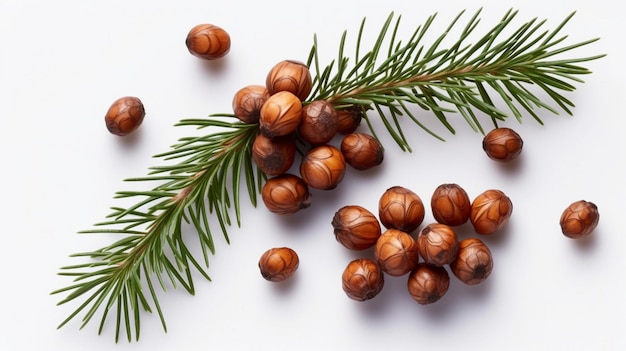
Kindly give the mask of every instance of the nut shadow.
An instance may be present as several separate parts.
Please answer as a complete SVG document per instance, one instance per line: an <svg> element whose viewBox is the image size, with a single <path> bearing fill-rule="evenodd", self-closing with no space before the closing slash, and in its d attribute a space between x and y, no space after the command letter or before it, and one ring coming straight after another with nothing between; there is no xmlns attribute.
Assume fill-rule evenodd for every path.
<svg viewBox="0 0 626 351"><path fill-rule="evenodd" d="M573 241L572 245L579 253L584 254L590 254L598 245L599 237L602 236L601 229L598 228L588 235L584 237L577 239L565 238L568 240Z"/></svg>
<svg viewBox="0 0 626 351"><path fill-rule="evenodd" d="M202 71L213 76L218 75L224 75L230 65L227 57L223 57L223 58L212 60L198 59L198 63L201 67Z"/></svg>
<svg viewBox="0 0 626 351"><path fill-rule="evenodd" d="M524 153L521 153L517 158L511 161L505 162L491 161L496 164L497 168L501 171L505 173L509 177L520 177L522 174L521 170L524 168L524 165L527 161Z"/></svg>
<svg viewBox="0 0 626 351"><path fill-rule="evenodd" d="M144 138L144 128L140 127L130 134L123 136L115 136L116 140L117 147L121 149L122 153L125 154L130 152L137 147L137 145L141 143Z"/></svg>
<svg viewBox="0 0 626 351"><path fill-rule="evenodd" d="M299 285L300 275L297 270L292 276L285 280L280 282L267 282L271 285L270 288L279 295L284 296L292 295L294 289Z"/></svg>

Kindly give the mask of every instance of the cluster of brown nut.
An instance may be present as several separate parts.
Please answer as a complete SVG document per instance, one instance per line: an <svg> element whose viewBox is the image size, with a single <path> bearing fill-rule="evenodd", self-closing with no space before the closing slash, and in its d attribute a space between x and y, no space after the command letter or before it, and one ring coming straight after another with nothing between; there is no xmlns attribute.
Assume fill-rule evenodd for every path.
<svg viewBox="0 0 626 351"><path fill-rule="evenodd" d="M439 300L448 290L450 280L446 265L461 282L470 285L481 283L490 275L493 267L491 252L484 242L474 236L460 240L454 228L470 221L477 235L488 235L497 232L508 222L513 208L511 200L500 190L488 189L470 201L467 192L457 184L443 184L436 188L431 198L432 215L437 222L426 225L415 237L413 233L424 221L425 208L421 198L411 190L398 186L389 188L380 198L378 217L363 207L355 205L346 206L336 211L332 224L337 241L350 250L363 250L374 247L374 258L357 258L348 264L342 275L343 289L351 299L362 301L375 297L383 289L385 273L391 276L408 275L407 285L409 293L419 304L429 304ZM363 108L355 105L338 109L327 100L305 101L312 91L313 81L308 67L299 61L285 60L276 64L267 75L265 85L248 85L236 92L232 102L233 112L243 123L259 124L259 132L252 146L252 158L260 170L269 176L262 189L262 201L271 212L283 215L294 213L310 206L310 189L333 190L343 180L347 165L359 170L366 170L381 164L384 157L383 148L372 135L356 132L364 113ZM185 43L191 55L207 60L221 59L230 51L230 35L221 27L211 24L198 24L189 31ZM143 122L146 110L140 99L133 96L124 96L114 101L105 114L106 126L110 133L122 136L133 133ZM599 221L598 208L593 202L581 200L570 204L561 215L560 224L563 235L575 239L586 237L594 231ZM482 148L490 159L500 162L511 162L522 153L523 141L519 134L510 128L501 127L492 130L483 137ZM263 278L278 283L292 276L299 266L299 257L292 248L280 247L267 250L261 257L258 264ZM295 161L298 140L308 147L300 163L299 176L288 173ZM330 144L338 133L343 135L339 148Z"/></svg>
<svg viewBox="0 0 626 351"><path fill-rule="evenodd" d="M348 165L359 170L365 170L379 165L383 160L383 149L379 142L369 134L354 132L360 123L363 111L357 107L338 109L330 102L323 100L305 101L312 89L312 78L308 67L299 61L285 60L276 64L267 74L265 85L251 85L241 88L234 96L232 103L234 115L245 123L259 123L259 132L252 146L252 158L260 170L270 177L262 188L262 199L269 211L282 215L291 214L310 206L310 188L322 190L333 190L343 179ZM298 141L305 147L299 167L299 174L289 173L296 159ZM339 147L335 146L330 143L337 134L343 134Z"/></svg>
<svg viewBox="0 0 626 351"><path fill-rule="evenodd" d="M512 212L512 202L501 190L490 189L478 195L471 201L466 191L457 184L442 184L436 188L431 197L431 209L436 222L426 225L415 235L414 233L425 220L425 206L418 194L402 186L395 186L386 190L380 198L378 205L378 217L362 206L350 205L340 208L335 214L331 223L338 243L351 250L364 250L373 247L373 257L361 257L349 262L342 275L342 288L349 298L359 301L371 300L383 290L385 274L394 277L408 275L407 288L411 296L420 304L428 304L438 301L448 290L450 279L446 266L462 282L469 285L479 284L489 276L493 267L491 251L481 239L474 237L460 239L455 228L470 221L477 235L490 235L501 229L508 221Z"/></svg>

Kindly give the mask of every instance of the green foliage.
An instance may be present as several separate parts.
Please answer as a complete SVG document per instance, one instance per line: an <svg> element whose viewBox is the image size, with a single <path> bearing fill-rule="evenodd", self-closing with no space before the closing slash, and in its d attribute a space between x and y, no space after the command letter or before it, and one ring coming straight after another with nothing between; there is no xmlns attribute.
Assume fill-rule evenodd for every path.
<svg viewBox="0 0 626 351"><path fill-rule="evenodd" d="M167 152L155 156L167 164L151 168L148 176L126 180L140 184L157 183L149 191L119 191L115 197L129 200L134 205L114 208L105 221L81 233L115 235L121 237L110 245L96 250L72 255L88 262L60 268L60 274L74 279L69 286L56 290L51 294L67 294L58 304L73 302L80 304L58 327L62 327L82 313L82 329L100 312L100 333L111 313L115 318L115 340L125 335L129 342L139 338L142 313L157 311L165 331L166 323L157 296L157 286L164 290L181 286L190 294L194 294L193 270L208 279L209 256L215 252L212 227L217 224L228 243L227 228L232 225L231 214L241 223L240 192L244 181L251 203L256 206L257 196L266 176L255 167L251 158L251 146L258 132L258 126L241 123L231 114L219 114L203 119L183 120L177 125L211 129L205 136L183 138ZM364 19L359 30L353 60L344 54L347 32L342 35L337 59L323 67L319 64L318 45L316 37L307 63L314 73L314 85L310 100L326 99L339 108L360 107L365 111L374 111L402 150L411 150L400 125L400 118L405 116L435 137L441 138L425 126L410 107L414 105L431 112L451 133L455 132L447 116L458 112L474 131L484 132L477 116L477 110L490 116L494 124L511 114L521 120L524 111L540 122L536 107L558 112L528 87L537 86L564 111L571 114L572 103L561 93L574 90L573 83L583 82L577 77L591 72L577 64L597 59L603 55L570 59L559 56L596 41L595 39L561 47L567 36L559 34L572 15L551 31L540 31L545 21L530 20L505 36L505 29L509 27L517 12L510 11L492 28L474 42L468 42L479 23L479 10L466 24L447 48L441 47L461 18L461 13L432 44L426 46L423 42L434 21L433 15L404 43L397 38L401 18L390 14L371 48L363 51ZM202 258L195 258L183 228L186 223L195 229ZM496 98L504 102L508 112L496 107ZM376 134L369 117L365 117L371 131Z"/></svg>
<svg viewBox="0 0 626 351"><path fill-rule="evenodd" d="M583 81L577 76L592 73L577 64L597 59L604 55L576 58L559 57L598 39L593 39L566 46L560 46L568 37L559 33L574 14L570 15L553 30L541 30L546 21L530 20L512 32L505 34L518 12L510 11L492 28L473 42L469 42L480 22L478 10L465 25L447 48L441 47L457 26L463 13L459 14L434 42L427 47L423 42L435 19L435 15L429 17L425 23L417 28L405 44L397 38L402 18L390 14L372 47L366 52L362 53L365 19L360 25L353 62L345 53L347 31L341 38L338 57L324 68L320 67L316 37L308 61L316 74L313 98L331 100L337 106L360 105L367 110L373 109L402 150L411 150L399 123L399 117L404 115L433 136L442 139L422 123L410 105L415 105L432 112L451 133L456 133L448 118L450 113L459 113L474 131L485 133L475 111L480 111L491 117L495 126L511 114L521 121L524 110L541 124L541 120L534 109L538 107L557 113L557 109L541 99L529 86L537 86L564 111L571 114L570 108L575 105L559 92L575 90L574 83ZM496 102L504 102L508 112L496 106Z"/></svg>
<svg viewBox="0 0 626 351"><path fill-rule="evenodd" d="M208 119L182 120L178 125L217 128L221 130L204 136L183 138L168 152L155 156L167 161L182 159L177 163L152 168L148 177L126 179L130 182L159 182L151 191L123 191L117 193L117 198L129 198L136 202L128 208L114 207L107 221L96 224L94 229L81 232L92 234L115 234L123 237L110 245L91 252L76 253L72 257L87 257L90 262L61 268L61 275L75 277L74 284L52 293L69 293L59 304L64 304L89 294L85 300L59 327L63 326L81 312L86 311L82 320L83 328L101 308L100 333L110 312L116 313L116 342L120 337L122 325L129 342L133 336L139 338L141 312L156 310L166 331L166 325L155 289L156 283L166 290L168 280L173 287L181 286L194 295L193 268L210 280L205 268L209 266L209 254L215 252L211 226L213 212L227 242L227 226L231 225L230 211L233 205L237 223L240 223L240 199L241 179L245 180L252 203L256 204L257 188L264 176L254 170L250 152L257 130L256 126L239 123L235 116L215 115ZM203 263L193 256L183 234L183 223L191 223L197 232L199 245L203 254Z"/></svg>

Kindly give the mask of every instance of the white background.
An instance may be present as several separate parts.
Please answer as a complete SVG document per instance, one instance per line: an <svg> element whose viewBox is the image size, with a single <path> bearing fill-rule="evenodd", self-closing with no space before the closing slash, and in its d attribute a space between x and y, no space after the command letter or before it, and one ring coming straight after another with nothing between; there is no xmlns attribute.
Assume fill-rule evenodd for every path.
<svg viewBox="0 0 626 351"><path fill-rule="evenodd" d="M626 283L624 208L624 68L623 19L615 1L325 1L242 1L238 2L184 1L58 1L0 0L0 120L3 188L0 320L0 350L266 350L370 350L407 349L432 350L625 349ZM111 238L75 234L104 219L115 202L113 192L130 188L122 179L146 174L147 168L160 162L150 156L167 150L178 138L198 132L173 125L180 119L230 111L233 92L247 84L263 84L268 68L282 59L306 60L315 32L326 63L334 57L342 30L349 29L348 43L353 43L362 17L368 17L368 44L390 11L403 15L401 38L435 12L439 13L431 34L438 35L461 10L468 9L465 20L483 6L482 21L477 33L494 25L510 7L520 10L515 26L535 17L547 20L546 29L553 28L572 11L578 11L566 29L569 44L597 37L602 40L568 55L585 56L606 53L608 57L586 64L593 72L575 92L566 94L576 105L573 116L540 111L545 126L526 116L523 124L507 121L525 138L524 150L519 161L505 166L488 160L480 146L481 137L456 116L450 116L458 134L448 135L426 111L419 114L448 140L442 143L407 122L404 128L414 152L402 153L385 133L379 132L387 149L385 163L375 171L360 173L349 170L343 183L333 192L314 192L313 207L289 218L275 217L262 206L256 209L244 200L242 226L230 228L230 246L216 231L217 253L211 260L211 282L196 278L197 296L172 289L160 296L169 332L163 333L156 315L144 315L140 342L114 344L112 323L98 337L97 320L80 332L78 320L57 331L56 327L77 305L55 306L62 296L49 296L50 291L70 284L70 279L56 275L59 267L79 262L67 255L108 244ZM486 239L496 263L491 277L481 286L465 286L453 279L448 294L436 304L421 307L406 293L406 278L387 278L384 292L367 303L352 302L341 290L341 273L349 260L372 252L350 253L335 241L330 223L334 211L347 204L358 204L375 211L380 194L394 184L413 189L426 203L437 185L448 182L460 183L472 197L491 187L507 192L514 204L513 218L504 230ZM230 33L233 47L226 59L208 64L190 55L183 42L189 29L200 22L218 24ZM113 100L125 95L139 96L148 112L139 132L125 139L108 134L102 117ZM574 241L562 236L558 223L562 210L579 198L595 202L602 216L596 232L586 240ZM262 280L256 264L262 252L274 246L290 246L300 254L301 264L296 276L285 284L273 284ZM473 235L468 227L460 229L461 236ZM429 210L424 223L434 220Z"/></svg>

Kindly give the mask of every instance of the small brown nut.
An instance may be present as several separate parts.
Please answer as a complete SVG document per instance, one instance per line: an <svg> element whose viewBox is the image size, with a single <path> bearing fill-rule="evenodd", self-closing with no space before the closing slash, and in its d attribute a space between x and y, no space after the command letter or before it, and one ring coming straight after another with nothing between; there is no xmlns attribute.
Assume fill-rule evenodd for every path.
<svg viewBox="0 0 626 351"><path fill-rule="evenodd" d="M470 215L471 203L468 195L464 189L457 184L451 183L447 184L438 185L431 198L431 207L433 215L436 221L440 223L452 226L458 226L468 222Z"/></svg>
<svg viewBox="0 0 626 351"><path fill-rule="evenodd" d="M324 100L316 100L303 107L302 112L302 118L298 127L298 133L303 140L311 144L316 145L324 144L330 141L335 135L337 131L337 114L335 109L332 104Z"/></svg>
<svg viewBox="0 0 626 351"><path fill-rule="evenodd" d="M245 123L251 124L255 124L259 122L260 114L260 110L269 97L269 93L265 87L260 85L248 85L237 91L233 97L232 106L235 116Z"/></svg>
<svg viewBox="0 0 626 351"><path fill-rule="evenodd" d="M364 113L363 109L359 106L354 105L348 108L338 110L337 113L338 125L337 132L344 135L352 133L357 129L361 122L363 117Z"/></svg>
<svg viewBox="0 0 626 351"><path fill-rule="evenodd" d="M299 258L296 252L290 248L284 247L272 248L263 253L258 263L261 274L265 280L276 282L280 282L285 280L292 276L299 266Z"/></svg>
<svg viewBox="0 0 626 351"><path fill-rule="evenodd" d="M514 160L521 154L523 146L523 141L518 133L511 129L502 127L503 128L496 128L487 133L483 139L482 146L488 157L495 161L504 162L508 162Z"/></svg>
<svg viewBox="0 0 626 351"><path fill-rule="evenodd" d="M444 267L429 265L425 263L419 263L413 271L409 275L407 282L407 287L411 296L421 305L427 305L438 301L445 295L449 288L450 280L448 273Z"/></svg>
<svg viewBox="0 0 626 351"><path fill-rule="evenodd" d="M312 89L312 78L309 69L304 63L293 60L285 60L276 64L269 72L266 78L266 86L271 96L277 92L286 91L290 92L296 96L302 101L306 100Z"/></svg>
<svg viewBox="0 0 626 351"><path fill-rule="evenodd" d="M580 200L569 205L562 214L560 220L560 226L564 235L570 238L576 239L584 237L592 233L599 223L599 214L597 206L592 202Z"/></svg>
<svg viewBox="0 0 626 351"><path fill-rule="evenodd" d="M115 100L108 110L105 116L105 124L110 133L120 136L125 136L137 130L142 123L145 116L145 110L143 104L139 98L131 96L126 96Z"/></svg>
<svg viewBox="0 0 626 351"><path fill-rule="evenodd" d="M288 135L295 132L301 120L302 112L302 102L293 94L286 91L282 91L270 96L263 105L260 111L260 119L259 117L260 130L266 137L271 138Z"/></svg>
<svg viewBox="0 0 626 351"><path fill-rule="evenodd" d="M349 165L358 170L366 170L372 168L381 164L384 158L384 150L379 142L371 135L363 133L352 133L345 136L342 140L340 148L343 155Z"/></svg>
<svg viewBox="0 0 626 351"><path fill-rule="evenodd" d="M295 213L310 206L310 194L307 184L300 178L294 175L287 173L268 179L262 188L262 200L269 211L281 215L286 215Z"/></svg>
<svg viewBox="0 0 626 351"><path fill-rule="evenodd" d="M417 265L419 256L418 251L418 245L412 236L402 231L395 229L388 229L383 232L375 245L374 254L377 262L383 271L391 276L400 276L409 273Z"/></svg>
<svg viewBox="0 0 626 351"><path fill-rule="evenodd" d="M413 232L423 221L425 214L425 209L421 198L414 192L406 188L399 186L393 186L384 192L379 201L379 218L382 224L387 228L397 229L409 233Z"/></svg>
<svg viewBox="0 0 626 351"><path fill-rule="evenodd" d="M336 188L339 183L343 180L346 168L346 164L342 154L338 149L330 145L322 145L314 148L307 152L303 158L300 167L300 173L302 178L311 188L323 190L330 190Z"/></svg>
<svg viewBox="0 0 626 351"><path fill-rule="evenodd" d="M442 266L450 263L456 258L458 251L458 238L456 232L448 225L437 223L432 223L425 227L420 233L417 239L419 253L426 263L436 266Z"/></svg>
<svg viewBox="0 0 626 351"><path fill-rule="evenodd" d="M341 207L335 214L331 223L333 227L336 240L345 247L352 250L363 250L374 246L381 234L381 228L377 218L368 210L360 206L354 205Z"/></svg>
<svg viewBox="0 0 626 351"><path fill-rule="evenodd" d="M222 28L212 24L200 24L193 27L189 32L186 39L186 46L191 54L197 57L208 60L215 60L223 57L230 51L231 43L229 34Z"/></svg>
<svg viewBox="0 0 626 351"><path fill-rule="evenodd" d="M475 285L484 281L491 274L493 267L493 262L491 252L487 246L479 238L467 238L459 242L459 248L457 257L450 265L451 270L456 277L462 282L469 285Z"/></svg>
<svg viewBox="0 0 626 351"><path fill-rule="evenodd" d="M373 298L380 293L384 285L384 276L383 272L375 261L367 258L360 258L352 261L347 265L342 275L342 287L347 296L352 299L358 301L365 301Z"/></svg>
<svg viewBox="0 0 626 351"><path fill-rule="evenodd" d="M273 138L268 138L262 134L258 134L252 146L252 157L255 163L263 173L269 176L276 176L287 172L294 162L295 158L296 148L295 138L291 135Z"/></svg>
<svg viewBox="0 0 626 351"><path fill-rule="evenodd" d="M509 197L499 190L491 189L482 193L475 198L472 203L470 213L470 220L476 232L483 235L492 234L502 228L508 221L512 213L513 205Z"/></svg>

